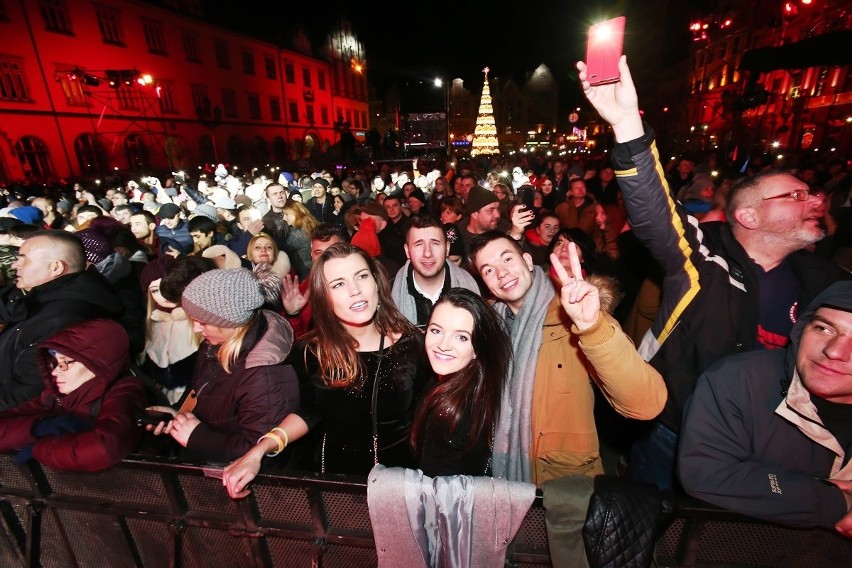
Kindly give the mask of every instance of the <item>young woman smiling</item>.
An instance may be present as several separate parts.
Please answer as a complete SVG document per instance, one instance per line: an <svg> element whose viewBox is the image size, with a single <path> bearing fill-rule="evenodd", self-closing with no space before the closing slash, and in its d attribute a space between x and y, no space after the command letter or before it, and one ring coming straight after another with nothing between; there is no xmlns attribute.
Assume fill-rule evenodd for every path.
<svg viewBox="0 0 852 568"><path fill-rule="evenodd" d="M419 467L428 476L465 474L470 475L485 475L489 473L493 433L500 412L501 396L511 357L510 341L496 312L477 294L462 288L452 288L444 293L435 305L426 329L425 348L431 368L440 382L426 397L418 412L412 429L411 444L419 459Z"/></svg>
<svg viewBox="0 0 852 568"><path fill-rule="evenodd" d="M238 498L247 494L245 487L257 475L264 455L278 452L313 429L321 429L320 471L366 475L375 464L409 467L415 465L407 443L417 402L430 378L422 361L422 337L393 304L386 276L378 264L359 248L342 243L330 246L318 259L310 276L310 299L315 327L294 350L293 362L300 379L301 409L287 416L246 454L225 469L223 483L232 497Z"/></svg>

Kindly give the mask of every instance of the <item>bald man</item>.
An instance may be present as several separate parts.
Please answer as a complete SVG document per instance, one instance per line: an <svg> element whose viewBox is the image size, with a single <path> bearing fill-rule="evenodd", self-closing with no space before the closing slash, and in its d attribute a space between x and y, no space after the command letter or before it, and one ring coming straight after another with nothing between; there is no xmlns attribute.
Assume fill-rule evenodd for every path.
<svg viewBox="0 0 852 568"><path fill-rule="evenodd" d="M0 289L0 322L5 326L0 335L0 411L6 410L38 396L45 385L36 363L35 348L38 343L74 323L99 317L117 319L121 310L118 297L96 270L87 271L83 244L77 236L65 231L42 231L34 234L25 240L19 249L19 259L11 266L17 271L15 284Z"/></svg>

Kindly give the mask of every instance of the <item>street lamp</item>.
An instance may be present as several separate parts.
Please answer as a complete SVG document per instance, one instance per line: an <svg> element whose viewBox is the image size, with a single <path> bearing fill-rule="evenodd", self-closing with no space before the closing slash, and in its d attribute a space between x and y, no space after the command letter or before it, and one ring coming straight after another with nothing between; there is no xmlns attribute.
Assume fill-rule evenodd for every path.
<svg viewBox="0 0 852 568"><path fill-rule="evenodd" d="M444 89L444 102L446 122L445 129L445 142L446 156L450 157L450 115L449 92L449 84L447 84L440 78L435 78L434 83L435 87Z"/></svg>

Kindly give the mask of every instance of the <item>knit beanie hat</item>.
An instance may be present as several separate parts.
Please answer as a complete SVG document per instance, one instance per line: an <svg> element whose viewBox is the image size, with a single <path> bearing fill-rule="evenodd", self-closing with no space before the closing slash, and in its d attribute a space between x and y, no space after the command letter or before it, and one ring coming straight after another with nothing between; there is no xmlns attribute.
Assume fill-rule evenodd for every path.
<svg viewBox="0 0 852 568"><path fill-rule="evenodd" d="M201 215L206 217L213 221L214 223L219 221L218 214L214 205L206 203L197 204L193 212L195 216Z"/></svg>
<svg viewBox="0 0 852 568"><path fill-rule="evenodd" d="M351 244L360 248L366 252L370 257L375 258L381 254L381 247L376 232L377 229L374 220L370 217L360 220L359 229L351 238Z"/></svg>
<svg viewBox="0 0 852 568"><path fill-rule="evenodd" d="M417 188L409 194L409 198L413 197L425 205L426 203L426 198L424 193L421 189Z"/></svg>
<svg viewBox="0 0 852 568"><path fill-rule="evenodd" d="M28 205L15 208L10 210L10 215L11 215L26 224L37 225L41 223L43 218L42 211L32 205Z"/></svg>
<svg viewBox="0 0 852 568"><path fill-rule="evenodd" d="M246 269L217 269L203 273L190 282L183 292L181 306L190 318L201 323L227 328L235 328L241 326L250 320L255 311L263 305L265 301L258 279L252 272Z"/></svg>
<svg viewBox="0 0 852 568"><path fill-rule="evenodd" d="M97 264L102 261L114 252L106 236L95 230L89 228L76 233L83 243L87 260L93 264Z"/></svg>
<svg viewBox="0 0 852 568"><path fill-rule="evenodd" d="M471 214L476 212L488 205L499 201L498 197L491 191L480 186L474 186L469 192L466 203L466 211Z"/></svg>

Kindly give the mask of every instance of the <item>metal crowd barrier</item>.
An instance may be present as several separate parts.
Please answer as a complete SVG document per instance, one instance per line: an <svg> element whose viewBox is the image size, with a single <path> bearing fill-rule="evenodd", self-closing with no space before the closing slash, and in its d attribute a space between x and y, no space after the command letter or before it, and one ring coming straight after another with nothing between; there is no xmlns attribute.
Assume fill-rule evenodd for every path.
<svg viewBox="0 0 852 568"><path fill-rule="evenodd" d="M169 567L278 567L355 568L376 566L376 557L366 500L365 478L270 472L261 474L253 484L250 498L231 501L220 484L220 469L134 455L109 471L93 474L56 472L32 462L17 467L10 454L0 455L0 566ZM852 542L826 531L800 531L774 526L710 508L684 507L657 545L658 566L717 566L818 567L850 566ZM507 553L507 566L522 568L550 565L541 499L537 498Z"/></svg>

